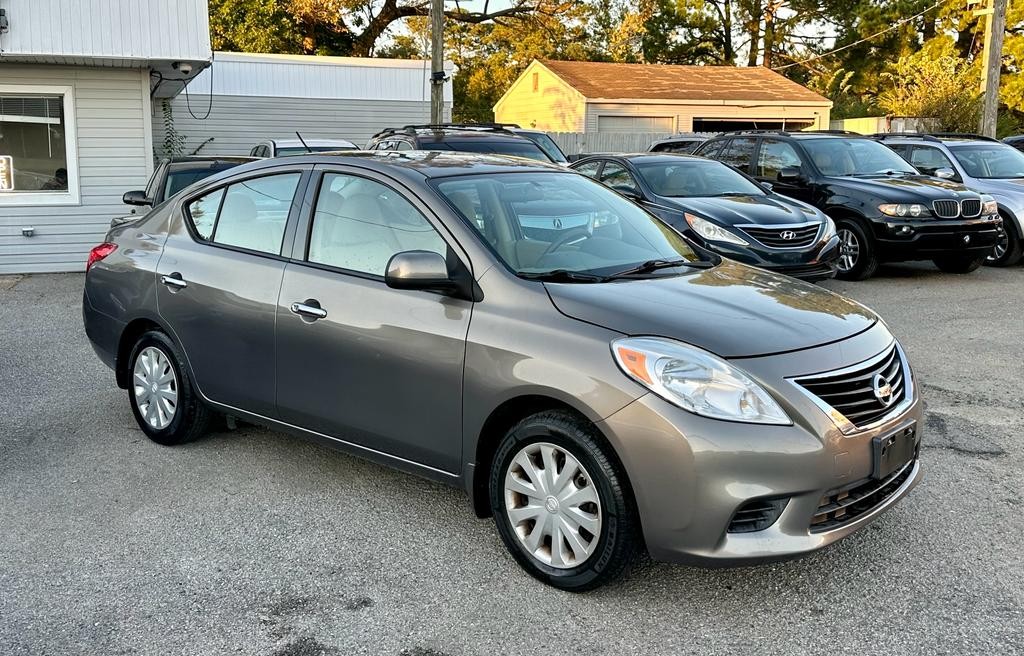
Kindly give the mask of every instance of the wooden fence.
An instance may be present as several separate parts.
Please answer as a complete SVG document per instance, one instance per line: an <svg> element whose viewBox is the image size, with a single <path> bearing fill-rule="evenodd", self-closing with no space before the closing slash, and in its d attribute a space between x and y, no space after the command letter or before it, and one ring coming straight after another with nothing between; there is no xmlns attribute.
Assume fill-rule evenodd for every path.
<svg viewBox="0 0 1024 656"><path fill-rule="evenodd" d="M643 152L647 151L653 141L673 136L673 133L647 132L637 133L603 132L583 133L562 132L548 134L559 146L567 156L585 153L620 153Z"/></svg>

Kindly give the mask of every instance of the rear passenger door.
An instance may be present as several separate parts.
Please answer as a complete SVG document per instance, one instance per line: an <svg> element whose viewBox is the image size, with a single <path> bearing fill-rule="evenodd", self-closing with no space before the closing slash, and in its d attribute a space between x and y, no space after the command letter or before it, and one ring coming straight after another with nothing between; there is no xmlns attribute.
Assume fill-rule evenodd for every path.
<svg viewBox="0 0 1024 656"><path fill-rule="evenodd" d="M792 144L782 140L770 138L764 138L761 142L754 167L753 175L757 180L771 184L775 192L787 196L806 202L811 202L811 195L806 180L806 168L801 158ZM796 180L779 180L778 174L785 169L795 169L800 172L801 177Z"/></svg>
<svg viewBox="0 0 1024 656"><path fill-rule="evenodd" d="M427 250L469 263L423 203L397 183L365 171L327 166L311 186L308 197L312 213L303 219L291 262L286 268L277 311L277 350L278 403L282 420L363 447L453 474L461 471L463 363L472 302L425 291L395 290L384 284L385 267L392 256L402 251ZM312 314L295 304L316 309Z"/></svg>
<svg viewBox="0 0 1024 656"><path fill-rule="evenodd" d="M311 166L258 171L249 177L204 190L182 200L181 210L175 214L157 269L157 304L159 313L174 338L184 349L200 392L213 401L272 418L276 413L274 338L277 301L286 261L284 254L293 237L301 194Z"/></svg>
<svg viewBox="0 0 1024 656"><path fill-rule="evenodd" d="M748 137L736 137L731 140L728 146L715 158L745 173L749 174L756 147L757 142L756 138Z"/></svg>

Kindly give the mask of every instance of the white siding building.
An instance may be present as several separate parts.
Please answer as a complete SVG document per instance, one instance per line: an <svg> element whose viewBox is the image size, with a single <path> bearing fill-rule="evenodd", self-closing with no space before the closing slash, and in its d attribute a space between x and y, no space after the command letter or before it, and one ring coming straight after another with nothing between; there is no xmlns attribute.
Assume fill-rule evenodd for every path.
<svg viewBox="0 0 1024 656"><path fill-rule="evenodd" d="M211 58L206 0L0 0L6 21L0 23L0 273L83 270L87 251L101 239L112 217L127 213L120 197L125 191L144 187L153 167L152 103L177 94L185 83L208 66Z"/></svg>
<svg viewBox="0 0 1024 656"><path fill-rule="evenodd" d="M295 139L296 130L305 138L342 138L362 146L374 134L385 127L430 122L429 63L421 60L404 60L215 52L212 66L197 77L182 94L170 101L173 130L184 139L183 153L226 155L248 155L252 147L261 141L274 138ZM166 137L163 107L159 104L154 107L155 144L160 153ZM450 118L452 91L450 81L444 88L445 115ZM454 67L447 63L446 67L449 79Z"/></svg>

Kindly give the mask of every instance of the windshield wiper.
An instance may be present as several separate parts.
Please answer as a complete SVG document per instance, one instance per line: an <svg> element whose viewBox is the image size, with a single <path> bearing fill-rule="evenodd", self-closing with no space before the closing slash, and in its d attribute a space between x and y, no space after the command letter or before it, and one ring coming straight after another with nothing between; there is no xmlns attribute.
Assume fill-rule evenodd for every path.
<svg viewBox="0 0 1024 656"><path fill-rule="evenodd" d="M631 268L614 273L606 277L610 279L618 278L644 274L653 272L659 269L679 267L686 267L696 269L709 269L716 265L714 262L704 261L653 259Z"/></svg>
<svg viewBox="0 0 1024 656"><path fill-rule="evenodd" d="M721 192L723 193L713 194L710 196L714 197L743 197L755 195L755 194L747 192Z"/></svg>
<svg viewBox="0 0 1024 656"><path fill-rule="evenodd" d="M555 270L544 272L521 272L516 275L521 278L529 280L537 280L545 282L575 282L592 283L605 281L607 277L595 274L591 274L563 269L555 269Z"/></svg>

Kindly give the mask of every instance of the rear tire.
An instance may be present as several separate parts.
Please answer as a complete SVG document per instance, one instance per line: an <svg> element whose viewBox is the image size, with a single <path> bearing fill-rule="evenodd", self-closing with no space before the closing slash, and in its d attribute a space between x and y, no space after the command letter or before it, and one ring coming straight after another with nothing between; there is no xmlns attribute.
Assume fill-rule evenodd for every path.
<svg viewBox="0 0 1024 656"><path fill-rule="evenodd" d="M985 261L986 266L1003 267L1012 266L1020 262L1024 249L1021 238L1012 219L1003 216L1003 236L993 253Z"/></svg>
<svg viewBox="0 0 1024 656"><path fill-rule="evenodd" d="M184 360L179 350L163 331L151 330L140 336L133 348L128 363L128 393L130 406L141 429L153 441L162 445L177 445L193 441L201 437L208 431L213 413L198 396L188 375Z"/></svg>
<svg viewBox="0 0 1024 656"><path fill-rule="evenodd" d="M957 274L965 274L973 272L982 266L987 259L986 255L953 255L933 259L934 264L942 271L946 273Z"/></svg>
<svg viewBox="0 0 1024 656"><path fill-rule="evenodd" d="M868 235L858 222L848 219L840 219L836 221L838 234L840 239L840 255L836 262L837 267L836 278L843 280L858 281L867 279L874 275L879 265L876 246L872 237Z"/></svg>
<svg viewBox="0 0 1024 656"><path fill-rule="evenodd" d="M639 522L628 481L593 424L567 411L547 411L525 418L509 430L499 444L489 476L490 504L499 534L518 564L538 580L563 590L579 592L599 587L623 575L635 560L642 544Z"/></svg>

